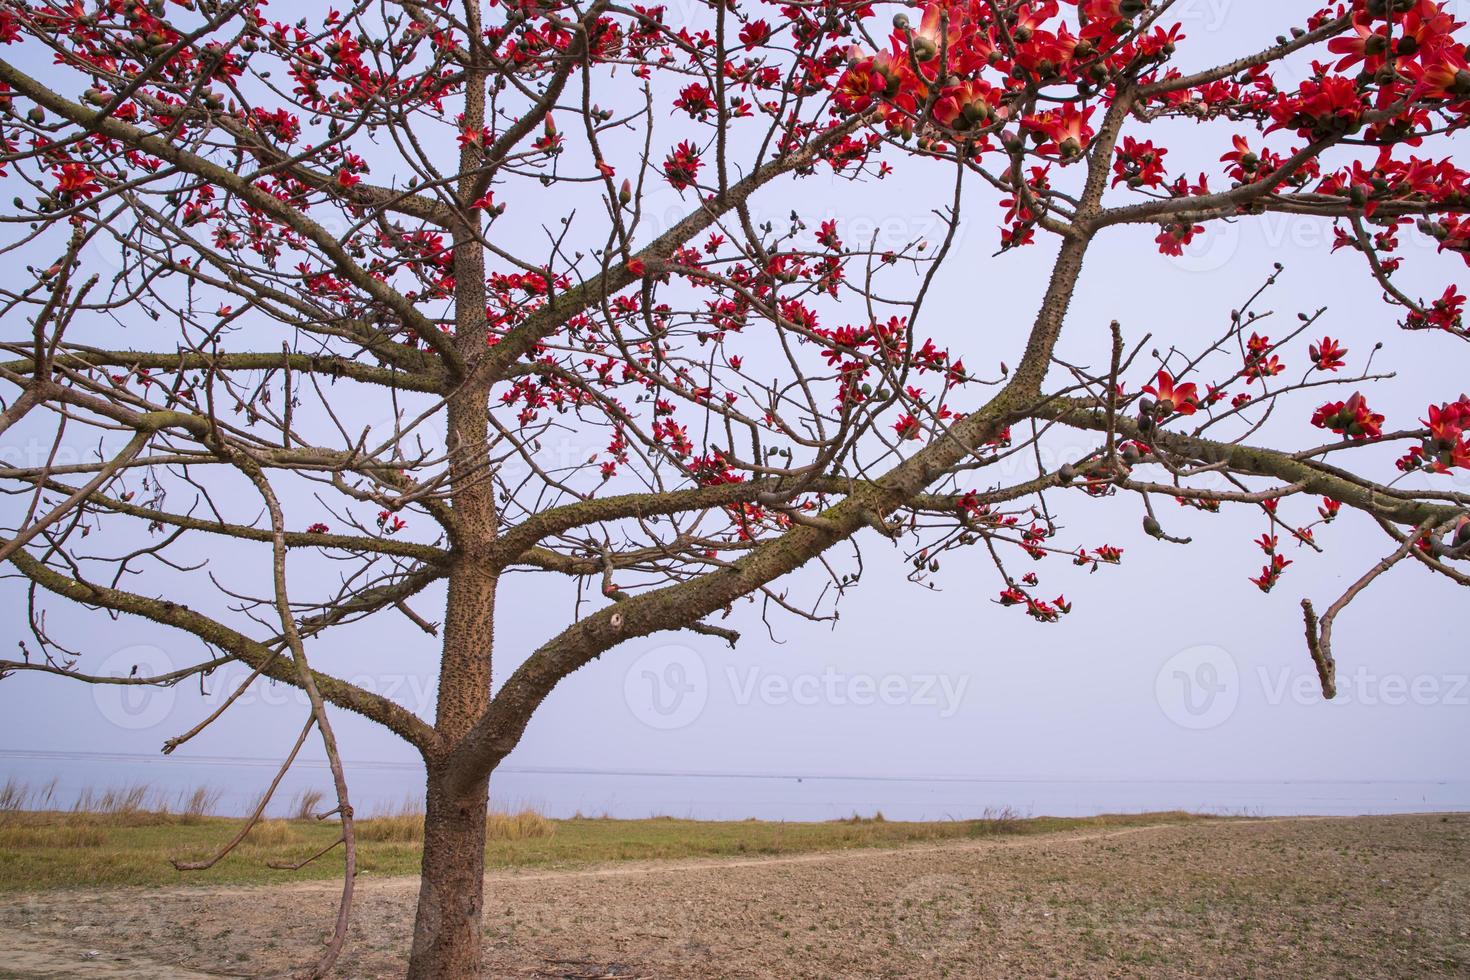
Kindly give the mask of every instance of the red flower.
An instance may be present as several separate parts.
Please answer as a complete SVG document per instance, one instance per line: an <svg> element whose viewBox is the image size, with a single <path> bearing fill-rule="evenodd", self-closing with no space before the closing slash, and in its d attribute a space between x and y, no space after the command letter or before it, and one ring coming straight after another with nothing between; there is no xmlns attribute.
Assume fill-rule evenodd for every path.
<svg viewBox="0 0 1470 980"><path fill-rule="evenodd" d="M1086 124L1095 111L1095 107L1089 107L1079 112L1073 104L1067 103L1061 107L1022 120L1022 127L1045 136L1050 141L1037 148L1039 153L1054 152L1065 161L1078 157L1094 133Z"/></svg>
<svg viewBox="0 0 1470 980"><path fill-rule="evenodd" d="M691 119L702 120L716 108L711 92L705 85L698 83L692 83L684 88L673 104L674 108L687 112Z"/></svg>
<svg viewBox="0 0 1470 980"><path fill-rule="evenodd" d="M1246 372L1247 376L1245 381L1248 385L1257 378L1270 378L1286 370L1286 365L1281 363L1281 359L1274 354L1264 357L1247 367Z"/></svg>
<svg viewBox="0 0 1470 980"><path fill-rule="evenodd" d="M1323 497L1323 504L1317 509L1324 522L1330 522L1335 520L1342 506L1341 502L1329 497Z"/></svg>
<svg viewBox="0 0 1470 980"><path fill-rule="evenodd" d="M1259 154L1251 150L1248 142L1244 136L1236 135L1233 139L1234 150L1221 156L1221 162L1234 164L1227 174L1234 180L1241 183L1252 182L1268 175L1280 162L1275 155L1264 149Z"/></svg>
<svg viewBox="0 0 1470 980"><path fill-rule="evenodd" d="M1167 150L1155 146L1152 141L1138 141L1130 136L1125 136L1122 146L1118 148L1113 167L1115 176L1112 184L1126 183L1130 188L1147 187L1158 187L1163 182L1164 170L1162 159Z"/></svg>
<svg viewBox="0 0 1470 980"><path fill-rule="evenodd" d="M1272 348L1269 338L1253 332L1247 343L1243 373L1248 384L1257 378L1266 378L1279 374L1285 370L1285 366L1276 354L1267 354Z"/></svg>
<svg viewBox="0 0 1470 980"><path fill-rule="evenodd" d="M1320 428L1326 428L1353 439L1361 439L1380 436L1384 416L1371 411L1361 393L1356 392L1345 402L1330 402L1318 407L1312 418L1312 424Z"/></svg>
<svg viewBox="0 0 1470 980"><path fill-rule="evenodd" d="M1010 587L1000 593L999 603L1004 606L1016 605L1027 602L1028 598L1025 593L1014 587Z"/></svg>
<svg viewBox="0 0 1470 980"><path fill-rule="evenodd" d="M1429 429L1430 437L1421 451L1423 458L1418 462L1427 463L1434 472L1444 472L1452 467L1470 468L1470 442L1467 438L1467 433L1470 429L1470 396L1462 395L1458 401L1429 407L1428 413L1429 417L1425 422Z"/></svg>
<svg viewBox="0 0 1470 980"><path fill-rule="evenodd" d="M1338 72L1360 62L1365 62L1363 70L1371 72L1382 66L1389 48L1388 23L1377 30L1373 29L1371 21L1364 11L1352 19L1355 36L1340 36L1328 41L1328 51L1345 56L1334 66Z"/></svg>
<svg viewBox="0 0 1470 980"><path fill-rule="evenodd" d="M696 183L698 171L702 165L698 152L693 145L687 141L683 141L669 154L664 163L665 175L671 185L677 190L682 190Z"/></svg>
<svg viewBox="0 0 1470 980"><path fill-rule="evenodd" d="M825 220L820 226L817 238L818 243L829 249L835 250L841 248L841 242L838 234L836 220Z"/></svg>
<svg viewBox="0 0 1470 980"><path fill-rule="evenodd" d="M888 52L865 55L855 44L849 51L850 65L838 81L832 98L838 107L849 112L863 112L873 105L875 99L897 95L901 86L901 75L905 59Z"/></svg>
<svg viewBox="0 0 1470 980"><path fill-rule="evenodd" d="M1155 241L1159 246L1160 254L1178 257L1183 256L1183 246L1190 244L1195 235L1203 233L1205 229L1203 225L1191 224L1187 222L1171 222L1163 225L1160 233L1156 236Z"/></svg>
<svg viewBox="0 0 1470 980"><path fill-rule="evenodd" d="M1463 394L1458 401L1429 407L1427 420L1421 420L1429 428L1431 436L1443 446L1447 446L1457 440L1464 430L1470 426L1470 398Z"/></svg>
<svg viewBox="0 0 1470 980"><path fill-rule="evenodd" d="M1407 318L1407 326L1420 329L1429 328L1457 331L1461 326L1466 297L1458 292L1455 285L1448 286L1441 297L1429 304L1423 313L1411 312ZM1459 225L1463 232L1470 232L1470 221ZM1464 250L1466 262L1470 264L1470 250ZM1440 247L1442 251L1448 244L1447 239Z"/></svg>
<svg viewBox="0 0 1470 980"><path fill-rule="evenodd" d="M84 164L76 162L63 164L59 170L54 172L58 182L57 187L58 192L69 197L86 199L100 192L103 186L95 180L96 173Z"/></svg>
<svg viewBox="0 0 1470 980"><path fill-rule="evenodd" d="M1320 343L1310 345L1309 354L1318 370L1327 371L1335 371L1345 364L1344 357L1348 350L1340 345L1337 341L1329 337L1324 337Z"/></svg>
<svg viewBox="0 0 1470 980"><path fill-rule="evenodd" d="M1269 593L1274 586L1278 582L1285 567L1293 563L1280 554L1274 554L1269 565L1264 566L1260 575L1250 579L1262 592Z"/></svg>
<svg viewBox="0 0 1470 980"><path fill-rule="evenodd" d="M1196 383L1177 384L1167 371L1159 370L1155 383L1143 387L1143 391L1153 395L1157 398L1159 410L1166 415L1176 413L1183 415L1193 415L1199 407Z"/></svg>
<svg viewBox="0 0 1470 980"><path fill-rule="evenodd" d="M765 20L756 20L745 25L738 34L739 38L747 51L751 50L764 44L769 38L771 34L771 27Z"/></svg>
<svg viewBox="0 0 1470 980"><path fill-rule="evenodd" d="M506 206L503 204L498 205L494 203L494 192L487 192L470 205L471 209L482 210L486 211L492 219L497 217L505 211Z"/></svg>
<svg viewBox="0 0 1470 980"><path fill-rule="evenodd" d="M646 264L643 260L635 258L627 263L627 270L634 277L641 278L646 275Z"/></svg>
<svg viewBox="0 0 1470 980"><path fill-rule="evenodd" d="M931 113L939 125L962 131L977 125L983 125L995 119L998 114L1003 114L1004 108L996 108L1002 93L982 80L970 80L943 89Z"/></svg>

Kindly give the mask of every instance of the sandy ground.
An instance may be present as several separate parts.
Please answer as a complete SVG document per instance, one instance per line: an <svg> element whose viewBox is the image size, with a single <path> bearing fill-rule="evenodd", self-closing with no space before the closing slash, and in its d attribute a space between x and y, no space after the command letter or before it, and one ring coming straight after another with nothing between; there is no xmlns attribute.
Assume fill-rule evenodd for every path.
<svg viewBox="0 0 1470 980"><path fill-rule="evenodd" d="M624 864L579 871L492 874L487 882L486 944L488 976L526 978L643 978L1234 977L1470 977L1470 814L1219 822L1019 837L777 858ZM320 947L334 912L334 887L312 883L271 887L57 892L9 899L0 904L0 977L179 978L281 975ZM363 878L342 977L399 977L408 948L416 880Z"/></svg>

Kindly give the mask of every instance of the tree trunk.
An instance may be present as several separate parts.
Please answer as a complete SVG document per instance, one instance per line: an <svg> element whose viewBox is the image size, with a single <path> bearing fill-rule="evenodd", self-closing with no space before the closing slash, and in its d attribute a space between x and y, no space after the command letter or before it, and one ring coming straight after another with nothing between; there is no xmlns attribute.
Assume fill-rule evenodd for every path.
<svg viewBox="0 0 1470 980"><path fill-rule="evenodd" d="M409 980L472 980L481 976L483 892L488 780L481 783L471 797L451 798L443 791L440 776L430 771L427 794L421 881L408 974Z"/></svg>

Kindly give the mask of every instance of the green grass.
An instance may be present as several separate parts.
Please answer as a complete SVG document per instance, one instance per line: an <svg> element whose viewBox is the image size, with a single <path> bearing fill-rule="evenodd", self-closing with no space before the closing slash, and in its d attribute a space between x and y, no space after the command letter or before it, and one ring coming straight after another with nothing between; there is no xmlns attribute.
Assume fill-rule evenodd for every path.
<svg viewBox="0 0 1470 980"><path fill-rule="evenodd" d="M280 883L285 881L333 878L341 873L342 859L338 850L298 871L272 870L266 863L298 861L332 842L339 832L335 823L310 820L273 820L255 830L237 850L207 871L178 872L168 863L171 857L197 860L208 856L240 828L238 819L158 813L12 812L0 812L0 892L93 887ZM897 822L878 818L820 822L699 821L664 818L629 820L586 818L546 821L534 835L489 841L486 854L488 868L570 868L623 860L776 855L867 847L891 847L923 842L1186 821L1195 818L1183 813L1111 815L1086 818L1021 818L1006 812L987 819L937 822ZM373 833L372 821L358 821L367 831L359 845L359 873L373 877L417 874L421 844L409 834Z"/></svg>

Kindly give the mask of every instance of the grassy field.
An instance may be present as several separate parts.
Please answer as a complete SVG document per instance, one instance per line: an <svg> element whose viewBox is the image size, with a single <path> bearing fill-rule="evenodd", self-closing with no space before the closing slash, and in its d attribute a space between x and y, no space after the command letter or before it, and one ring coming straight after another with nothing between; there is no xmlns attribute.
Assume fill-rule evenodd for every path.
<svg viewBox="0 0 1470 980"><path fill-rule="evenodd" d="M304 819L273 819L258 825L242 845L208 871L178 872L168 859L204 859L239 830L240 820L202 815L132 810L106 812L0 811L0 893L88 887L278 883L338 876L342 866L339 850L297 871L273 870L267 864L299 861L331 843L340 831L335 823ZM1143 814L1070 819L1043 817L1027 819L1003 812L983 819L939 822L898 822L879 817L826 822L698 821L664 818L629 820L594 818L549 820L534 813L491 815L487 860L489 868L566 868L623 860L786 854L994 836L1034 834L1065 829L1135 825L1192 819L1186 814ZM420 859L421 817L406 813L359 821L359 869L364 876L416 875Z"/></svg>

